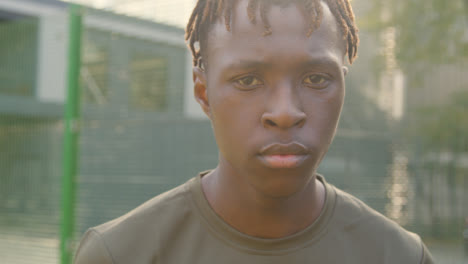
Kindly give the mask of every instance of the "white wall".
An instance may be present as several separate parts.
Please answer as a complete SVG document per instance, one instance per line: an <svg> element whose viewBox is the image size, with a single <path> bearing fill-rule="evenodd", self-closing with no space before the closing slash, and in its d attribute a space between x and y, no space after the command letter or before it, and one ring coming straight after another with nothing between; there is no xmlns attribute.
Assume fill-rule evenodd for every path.
<svg viewBox="0 0 468 264"><path fill-rule="evenodd" d="M37 71L38 83L36 94L39 101L44 102L64 103L66 99L67 64L68 31L68 16L63 13L61 14L56 14L40 17L39 36L39 54Z"/></svg>

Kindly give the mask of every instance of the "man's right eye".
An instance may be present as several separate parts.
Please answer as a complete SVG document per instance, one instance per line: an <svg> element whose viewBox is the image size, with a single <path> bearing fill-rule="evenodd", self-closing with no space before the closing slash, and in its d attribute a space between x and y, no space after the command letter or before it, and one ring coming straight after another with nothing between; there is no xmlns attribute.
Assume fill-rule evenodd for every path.
<svg viewBox="0 0 468 264"><path fill-rule="evenodd" d="M257 78L258 77L252 76L246 76L241 78L240 78L236 80L237 83L242 86L247 87L252 87L256 86L261 85L264 83Z"/></svg>

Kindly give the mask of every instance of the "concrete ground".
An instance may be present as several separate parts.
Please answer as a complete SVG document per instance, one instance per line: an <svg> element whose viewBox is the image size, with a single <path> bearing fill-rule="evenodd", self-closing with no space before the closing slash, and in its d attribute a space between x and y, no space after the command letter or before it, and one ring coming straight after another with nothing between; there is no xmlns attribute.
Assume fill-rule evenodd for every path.
<svg viewBox="0 0 468 264"><path fill-rule="evenodd" d="M34 263L55 264L59 264L59 240L56 238L41 238L22 235L6 234L2 232L0 235L0 263L5 264L29 264Z"/></svg>

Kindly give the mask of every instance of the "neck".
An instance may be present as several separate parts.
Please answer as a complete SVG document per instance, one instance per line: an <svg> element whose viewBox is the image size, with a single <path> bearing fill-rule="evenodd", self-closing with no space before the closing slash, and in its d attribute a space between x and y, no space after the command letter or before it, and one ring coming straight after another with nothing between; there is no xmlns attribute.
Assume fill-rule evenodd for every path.
<svg viewBox="0 0 468 264"><path fill-rule="evenodd" d="M206 197L210 205L217 214L227 223L239 231L250 236L265 238L279 238L288 236L298 232L304 229L313 223L319 216L324 204L325 198L325 189L322 183L313 176L308 180L306 185L300 190L290 195L278 197L267 195L246 184L242 184L241 176L237 175L229 175L223 168L219 167L202 178L202 186Z"/></svg>

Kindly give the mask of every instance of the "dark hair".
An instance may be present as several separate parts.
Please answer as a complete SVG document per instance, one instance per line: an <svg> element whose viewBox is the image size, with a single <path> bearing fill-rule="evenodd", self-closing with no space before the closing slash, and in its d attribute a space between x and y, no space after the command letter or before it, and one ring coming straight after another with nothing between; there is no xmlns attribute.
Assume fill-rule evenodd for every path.
<svg viewBox="0 0 468 264"><path fill-rule="evenodd" d="M290 3L295 3L301 5L304 9L305 17L309 24L308 37L320 26L323 16L321 1L325 1L338 23L343 35L343 39L347 42L346 51L350 63L352 63L357 55L357 49L359 41L358 33L358 29L356 25L353 11L350 4L350 0L249 0L247 9L246 11L251 22L256 24L256 13L259 8L262 21L265 26L264 36L272 33L270 25L266 15L269 7L272 5L286 5ZM202 54L203 43L209 30L211 25L215 23L219 17L224 16L226 30L231 31L231 18L232 12L237 0L198 0L187 25L185 38L189 46L193 56L193 62L194 66L203 67ZM198 47L195 46L198 42Z"/></svg>

